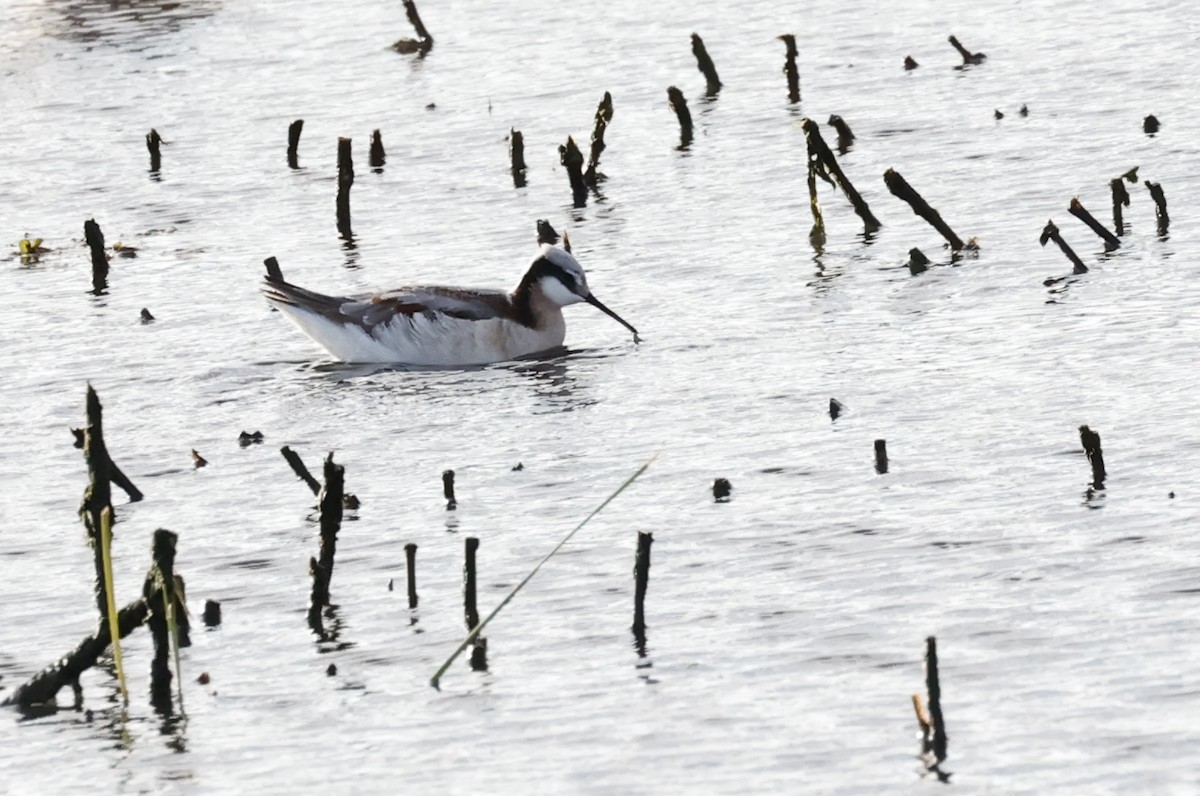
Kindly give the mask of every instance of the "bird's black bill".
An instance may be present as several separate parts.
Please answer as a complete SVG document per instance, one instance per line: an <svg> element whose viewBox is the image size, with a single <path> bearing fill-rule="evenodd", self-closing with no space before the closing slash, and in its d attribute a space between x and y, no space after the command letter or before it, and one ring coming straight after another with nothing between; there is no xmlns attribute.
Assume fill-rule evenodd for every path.
<svg viewBox="0 0 1200 796"><path fill-rule="evenodd" d="M636 329L617 314L602 303L593 295L589 293L585 300L589 303L620 323L633 333L635 342L640 342L640 338Z"/></svg>

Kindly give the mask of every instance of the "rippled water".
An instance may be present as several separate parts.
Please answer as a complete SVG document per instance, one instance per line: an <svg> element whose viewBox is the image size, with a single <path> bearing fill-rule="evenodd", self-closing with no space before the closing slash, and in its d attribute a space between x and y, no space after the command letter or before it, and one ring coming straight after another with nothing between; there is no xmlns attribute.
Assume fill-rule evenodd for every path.
<svg viewBox="0 0 1200 796"><path fill-rule="evenodd" d="M75 514L87 473L66 429L81 424L86 380L102 395L110 451L148 498L118 509L115 558L122 603L138 589L154 527L175 529L194 612L207 597L222 601L226 622L184 651L186 721L162 721L146 699L150 638L140 631L124 644L133 700L124 713L108 669L86 673L83 712L0 722L0 791L177 791L655 792L887 792L923 786L909 694L922 690L922 639L938 635L953 786L975 792L1196 792L1197 769L1200 437L1196 416L1198 116L1192 79L1200 14L1179 3L908 4L902 11L824 1L782 12L776 3L422 4L436 47L421 61L386 48L411 32L399 3L15 2L0 8L0 236L9 251L25 232L55 249L34 266L9 258L3 268L0 545L0 697L92 629L91 557ZM588 307L568 309L568 354L545 361L464 371L407 372L331 365L257 296L262 258L274 254L297 283L334 292L426 282L511 286L531 254L537 217L568 231L597 295L643 331L643 344ZM288 443L314 468L333 449L363 507L343 527L332 588L338 640L320 644L305 626L313 501L277 453ZM489 672L456 663L437 693L427 681L464 632L459 591L463 537L480 537L481 608L488 611L574 523L655 451L650 472L577 537L489 627ZM820 256L810 246L801 116L822 120L840 113L859 137L840 162L885 226L870 240L842 197L823 190L829 242ZM1134 165L1166 189L1173 225L1160 239L1146 188L1134 185L1124 248L1111 255L1065 209L1074 194L1107 224L1109 180ZM600 196L576 212L555 150L569 133L584 142L603 91L615 99ZM950 268L937 235L887 192L879 176L893 166L983 252ZM632 562L637 529L655 533L645 660L631 646ZM106 295L93 297L81 223L90 217L140 256L114 260ZM335 137L355 138L352 245L334 229ZM1050 216L1093 270L1048 287L1070 264L1036 238ZM1085 422L1102 433L1110 478L1094 492L1075 429ZM702 32L726 87L708 103L687 40ZM780 32L799 40L803 103L787 107ZM674 83L690 98L698 135L684 152L664 92ZM505 139L511 126L524 131L530 185L512 188ZM402 591L405 542L417 542L421 609L410 615ZM154 126L166 141L161 175L151 177L142 136ZM952 31L989 62L962 72L945 38ZM285 165L287 123L305 118L298 172ZM379 175L365 167L371 129L381 128L389 159ZM459 511L445 512L439 472L457 470ZM903 264L915 245L940 264L915 278ZM733 481L733 502L714 505L708 488L718 475ZM873 439L887 438L891 472L873 472ZM240 430L262 430L266 444L239 449ZM849 408L834 424L825 413L830 396ZM1140 131L1148 113L1164 121L1153 139ZM192 470L192 447L211 463Z"/></svg>

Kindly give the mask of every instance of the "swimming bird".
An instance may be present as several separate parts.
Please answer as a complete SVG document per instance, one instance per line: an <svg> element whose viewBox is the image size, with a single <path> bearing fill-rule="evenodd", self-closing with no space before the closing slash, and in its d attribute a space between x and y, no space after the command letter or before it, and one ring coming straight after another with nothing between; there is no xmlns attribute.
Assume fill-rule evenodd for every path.
<svg viewBox="0 0 1200 796"><path fill-rule="evenodd" d="M352 296L326 296L286 282L277 268L268 267L264 295L283 315L338 360L357 363L390 363L429 366L464 366L489 364L541 353L561 346L566 333L562 307L583 301L593 305L629 329L638 343L637 330L596 298L589 289L583 269L571 253L547 243L543 244L516 288L512 292L439 286L407 287L380 293Z"/></svg>

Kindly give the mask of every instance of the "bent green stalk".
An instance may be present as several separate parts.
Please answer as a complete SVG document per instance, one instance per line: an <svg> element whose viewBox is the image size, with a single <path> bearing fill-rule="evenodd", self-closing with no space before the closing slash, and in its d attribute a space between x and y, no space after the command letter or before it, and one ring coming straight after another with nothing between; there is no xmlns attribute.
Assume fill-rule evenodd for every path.
<svg viewBox="0 0 1200 796"><path fill-rule="evenodd" d="M128 705L128 693L123 667L118 616L115 599L115 590L111 555L112 523L111 507L106 507L102 510L100 520L102 560L103 564L105 593L108 621L116 671L120 690L124 703Z"/></svg>
<svg viewBox="0 0 1200 796"><path fill-rule="evenodd" d="M656 458L656 453L625 481L595 509L567 534L497 606L489 615L473 629L450 656L442 665L431 679L430 686L438 688L442 676L462 652L476 639L483 629L516 595L532 578L549 559L553 557L573 536L646 471Z"/></svg>

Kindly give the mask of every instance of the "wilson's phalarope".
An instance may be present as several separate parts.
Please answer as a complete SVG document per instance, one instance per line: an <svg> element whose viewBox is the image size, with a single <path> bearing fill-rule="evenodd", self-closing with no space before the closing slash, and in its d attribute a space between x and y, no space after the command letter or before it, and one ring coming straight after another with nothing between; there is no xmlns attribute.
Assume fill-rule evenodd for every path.
<svg viewBox="0 0 1200 796"><path fill-rule="evenodd" d="M588 288L583 268L569 252L545 243L513 292L432 286L402 288L382 293L349 297L323 295L291 284L269 273L262 292L296 326L336 358L345 362L453 366L481 365L510 360L556 348L562 344L566 333L562 307L583 301L593 305L631 330L637 343L637 330L594 297Z"/></svg>

